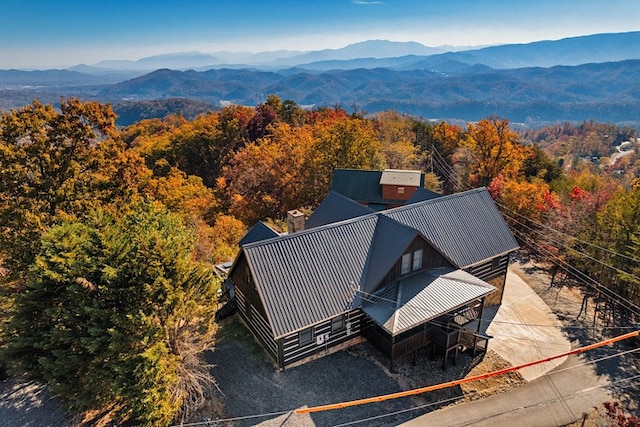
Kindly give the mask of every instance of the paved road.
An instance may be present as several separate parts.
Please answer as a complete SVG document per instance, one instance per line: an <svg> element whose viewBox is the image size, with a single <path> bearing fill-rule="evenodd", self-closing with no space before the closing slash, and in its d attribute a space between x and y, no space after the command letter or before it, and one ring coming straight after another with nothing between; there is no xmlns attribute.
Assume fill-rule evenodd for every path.
<svg viewBox="0 0 640 427"><path fill-rule="evenodd" d="M591 365L582 365L583 359L575 357L569 359L546 375L503 394L496 395L480 400L457 405L426 414L401 425L405 427L430 426L472 426L477 427L488 426L492 427L505 426L548 427L565 425L580 419L583 413L588 413L594 408L594 402L600 403L611 398L606 386L608 381L596 375Z"/></svg>

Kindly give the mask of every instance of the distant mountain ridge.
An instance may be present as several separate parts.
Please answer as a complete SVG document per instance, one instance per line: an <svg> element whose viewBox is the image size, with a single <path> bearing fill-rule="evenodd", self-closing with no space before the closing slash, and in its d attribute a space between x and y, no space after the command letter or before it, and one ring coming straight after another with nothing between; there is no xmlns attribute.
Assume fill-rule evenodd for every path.
<svg viewBox="0 0 640 427"><path fill-rule="evenodd" d="M434 50L419 44L377 40L351 45L341 49L302 53L287 51L265 53L262 57L270 65L205 67L202 71L161 68L149 73L77 65L73 70L20 71L12 70L0 71L0 110L24 105L25 100L37 98L44 102L57 102L60 96L76 96L115 104L145 102L144 113L161 114L177 109L193 112L231 103L253 105L263 102L270 93L303 105L332 105L355 106L371 113L387 109L434 118L455 118L471 121L495 114L519 121L595 120L640 123L637 112L640 108L640 32L604 34L516 45L504 45L471 50L424 55L416 53ZM160 64L164 61L183 61L183 54L142 58L139 63ZM208 62L212 57L197 52L189 54L194 65ZM293 67L274 66L279 61L296 63ZM127 104L130 118L136 115L136 106ZM161 100L162 104L148 104L153 100ZM186 99L201 102L194 104L186 103ZM342 59L366 54L371 55L350 59ZM165 102L178 97L181 102Z"/></svg>

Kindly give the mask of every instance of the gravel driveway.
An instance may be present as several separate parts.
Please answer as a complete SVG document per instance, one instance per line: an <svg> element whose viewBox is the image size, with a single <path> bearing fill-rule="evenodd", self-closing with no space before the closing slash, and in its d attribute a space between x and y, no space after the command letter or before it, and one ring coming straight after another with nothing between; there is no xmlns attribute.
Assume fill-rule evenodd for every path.
<svg viewBox="0 0 640 427"><path fill-rule="evenodd" d="M0 426L5 427L61 427L71 425L70 421L65 415L58 401L53 399L45 387L26 380L15 379L0 382Z"/></svg>
<svg viewBox="0 0 640 427"><path fill-rule="evenodd" d="M220 425L303 426L363 425L370 426L395 424L440 407L436 404L417 410L410 409L447 399L456 399L463 396L459 388L448 389L426 395L397 399L384 402L306 415L297 415L286 412L298 408L338 402L391 393L461 377L467 373L474 362L469 354L460 354L457 366L449 366L446 371L442 371L442 358L437 356L433 361L429 358L426 350L420 351L414 367L410 356L397 361L394 367L396 374L388 371L388 360L369 343L360 344L351 348L281 372L276 369L245 328L234 320L223 325L215 351L209 354L209 361L215 365L212 372L225 396L221 399L230 417L239 418L262 414L272 414L259 417L224 422L218 421ZM396 412L403 412L395 415L388 415Z"/></svg>

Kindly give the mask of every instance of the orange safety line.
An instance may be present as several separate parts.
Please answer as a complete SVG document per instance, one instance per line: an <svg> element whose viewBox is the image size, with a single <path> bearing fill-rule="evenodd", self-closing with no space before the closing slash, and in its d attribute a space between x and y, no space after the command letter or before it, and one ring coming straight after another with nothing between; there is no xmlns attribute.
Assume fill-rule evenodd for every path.
<svg viewBox="0 0 640 427"><path fill-rule="evenodd" d="M378 402L420 394L488 378L546 362L563 357L577 354L640 335L640 330L639 330L593 344L575 349L568 352L520 365L499 370L484 374L429 386L415 389L378 396L343 402L312 407L295 409L294 413L303 414L325 411Z"/></svg>

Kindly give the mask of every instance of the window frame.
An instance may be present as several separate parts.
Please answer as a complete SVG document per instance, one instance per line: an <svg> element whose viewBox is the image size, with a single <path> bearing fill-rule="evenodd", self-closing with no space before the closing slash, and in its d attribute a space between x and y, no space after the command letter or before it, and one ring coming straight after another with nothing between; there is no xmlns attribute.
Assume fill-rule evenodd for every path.
<svg viewBox="0 0 640 427"><path fill-rule="evenodd" d="M412 254L413 253L410 252L403 254L401 258L401 275L405 275L410 273L411 272L412 262Z"/></svg>
<svg viewBox="0 0 640 427"><path fill-rule="evenodd" d="M341 331L345 330L345 318L344 314L339 316L331 319L331 333L341 332ZM339 323L339 326L336 326L337 323Z"/></svg>
<svg viewBox="0 0 640 427"><path fill-rule="evenodd" d="M312 343L314 339L314 329L313 327L309 327L299 331L298 336L298 342L300 346L306 345ZM305 335L308 333L309 338L304 340L303 339L303 335Z"/></svg>
<svg viewBox="0 0 640 427"><path fill-rule="evenodd" d="M413 252L412 263L412 271L415 271L421 269L423 265L424 252L422 248L419 249L418 249ZM420 262L416 262L417 259ZM416 256L419 255L418 257Z"/></svg>

